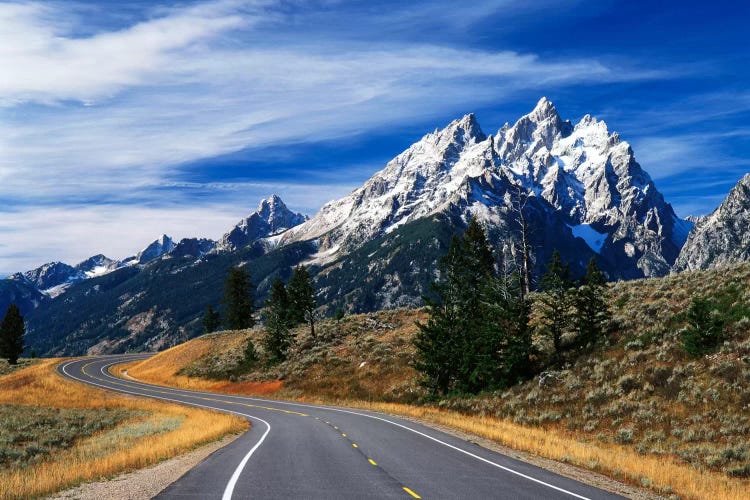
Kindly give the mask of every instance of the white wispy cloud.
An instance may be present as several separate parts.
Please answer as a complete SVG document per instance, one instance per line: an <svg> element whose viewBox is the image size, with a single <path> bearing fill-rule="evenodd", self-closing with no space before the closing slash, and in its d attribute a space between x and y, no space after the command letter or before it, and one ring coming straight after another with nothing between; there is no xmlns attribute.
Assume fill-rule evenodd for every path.
<svg viewBox="0 0 750 500"><path fill-rule="evenodd" d="M89 20L60 3L16 2L0 3L0 39L13 41L0 45L0 204L22 202L24 220L49 211L34 205L67 206L77 200L142 200L145 193L175 180L175 165L247 148L284 148L289 143L342 138L451 113L469 112L478 106L510 97L521 90L662 78L664 73L585 58L549 59L532 53L468 49L380 36L376 29L389 23L387 13L379 13L378 23L360 32L356 22L343 34L300 36L317 15L303 4L286 8L280 1L212 1L186 7L154 7L138 20L116 28L92 27ZM1 236L7 248L39 247L28 261L42 257L42 249L65 259L62 250L70 243L79 257L81 246L89 244L82 236L108 219L97 218L96 209L62 209L60 219L42 231L16 229L16 240ZM170 230L126 224L135 215L160 220L123 205L117 217L115 205L103 211L125 224L118 234L140 238L142 227L150 234ZM288 189L292 204L308 207L315 196ZM23 260L11 259L0 248L0 268L18 267ZM193 213L175 210L160 219L180 218L189 225ZM409 18L395 11L392 22ZM254 206L258 198L247 201L241 210ZM508 7L508 2L488 2L496 7ZM122 255L121 248L113 248L110 253Z"/></svg>

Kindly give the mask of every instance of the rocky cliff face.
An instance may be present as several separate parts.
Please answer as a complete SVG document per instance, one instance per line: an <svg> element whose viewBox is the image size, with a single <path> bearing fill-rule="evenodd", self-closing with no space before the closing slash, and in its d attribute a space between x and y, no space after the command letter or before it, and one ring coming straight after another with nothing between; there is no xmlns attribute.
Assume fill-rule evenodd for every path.
<svg viewBox="0 0 750 500"><path fill-rule="evenodd" d="M691 270L710 269L729 264L742 262L750 260L750 174L746 174L730 192L726 198L716 210L708 216L700 218L691 232L674 266L676 272Z"/></svg>

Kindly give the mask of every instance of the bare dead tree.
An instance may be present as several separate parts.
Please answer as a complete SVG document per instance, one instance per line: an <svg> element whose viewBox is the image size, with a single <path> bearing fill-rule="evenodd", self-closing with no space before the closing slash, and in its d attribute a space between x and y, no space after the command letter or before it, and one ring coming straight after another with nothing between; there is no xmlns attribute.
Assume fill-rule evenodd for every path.
<svg viewBox="0 0 750 500"><path fill-rule="evenodd" d="M531 287L531 251L529 239L529 230L528 221L525 213L525 209L528 202L528 194L522 190L520 186L514 186L511 193L511 204L514 214L514 220L518 226L521 246L521 252L519 269L521 278L521 289L524 297L529 294Z"/></svg>

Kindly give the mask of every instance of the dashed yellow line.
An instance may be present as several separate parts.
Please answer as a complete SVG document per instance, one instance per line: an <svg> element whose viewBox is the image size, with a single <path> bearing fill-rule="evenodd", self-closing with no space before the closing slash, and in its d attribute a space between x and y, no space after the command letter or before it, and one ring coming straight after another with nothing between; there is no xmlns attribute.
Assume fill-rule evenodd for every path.
<svg viewBox="0 0 750 500"><path fill-rule="evenodd" d="M358 445L356 443L352 443L352 445L354 448L358 448Z"/></svg>
<svg viewBox="0 0 750 500"><path fill-rule="evenodd" d="M343 433L342 434L341 433L342 437L347 437L347 434Z"/></svg>
<svg viewBox="0 0 750 500"><path fill-rule="evenodd" d="M409 488L405 486L404 485L403 490L406 492L412 497L416 499L421 499L421 496L420 496L415 492Z"/></svg>
<svg viewBox="0 0 750 500"><path fill-rule="evenodd" d="M371 465L376 466L377 466L377 464L374 460L370 458L369 460L368 458L368 461Z"/></svg>

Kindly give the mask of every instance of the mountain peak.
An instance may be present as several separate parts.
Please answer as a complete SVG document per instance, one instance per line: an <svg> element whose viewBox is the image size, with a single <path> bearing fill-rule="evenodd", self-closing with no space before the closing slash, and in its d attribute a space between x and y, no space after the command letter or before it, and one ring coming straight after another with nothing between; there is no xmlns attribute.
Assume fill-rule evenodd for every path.
<svg viewBox="0 0 750 500"><path fill-rule="evenodd" d="M281 233L306 221L307 217L300 213L293 213L278 195L273 194L267 198L261 200L255 212L242 220L229 232L223 236L218 245L217 249L228 250L238 248L249 244L261 239Z"/></svg>
<svg viewBox="0 0 750 500"><path fill-rule="evenodd" d="M286 208L286 206L282 199L276 194L272 194L266 198L261 200L255 212L259 212L266 207L281 207Z"/></svg>
<svg viewBox="0 0 750 500"><path fill-rule="evenodd" d="M151 243L144 249L136 255L135 259L138 264L144 264L161 256L168 253L175 248L175 244L171 237L163 233L161 236Z"/></svg>
<svg viewBox="0 0 750 500"><path fill-rule="evenodd" d="M532 112L527 115L532 121L537 122L543 121L551 117L555 117L560 118L556 109L553 103L544 96L542 96L536 105Z"/></svg>

